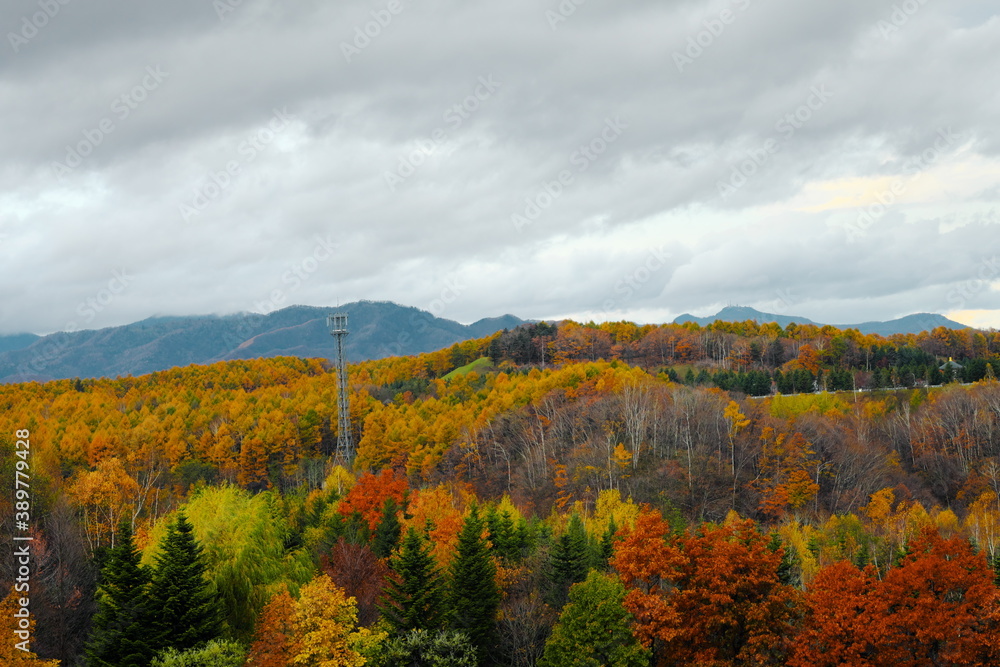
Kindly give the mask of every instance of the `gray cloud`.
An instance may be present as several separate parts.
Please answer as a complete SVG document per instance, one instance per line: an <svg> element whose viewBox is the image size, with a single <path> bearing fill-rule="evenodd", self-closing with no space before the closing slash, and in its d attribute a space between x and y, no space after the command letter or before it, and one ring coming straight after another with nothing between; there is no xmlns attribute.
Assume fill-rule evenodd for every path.
<svg viewBox="0 0 1000 667"><path fill-rule="evenodd" d="M416 1L335 4L227 0L221 18L213 2L129 3L17 0L0 7L0 91L0 285L0 330L6 332L120 324L154 314L192 314L380 297L427 308L450 289L445 316L465 321L509 311L525 317L672 317L686 310L703 314L728 302L778 306L823 321L848 321L957 308L953 292L997 246L1000 19L992 2L965 0L949 4L851 0L827 6L781 1L582 3L569 16L558 13L568 3ZM853 242L844 230L888 183L905 177L906 193ZM944 127L960 137L913 179L913 161L931 148ZM122 269L132 278L101 310L82 308ZM981 288L962 308L997 309L997 291ZM654 247L670 257L639 282ZM719 192L742 169L750 174L730 193Z"/></svg>

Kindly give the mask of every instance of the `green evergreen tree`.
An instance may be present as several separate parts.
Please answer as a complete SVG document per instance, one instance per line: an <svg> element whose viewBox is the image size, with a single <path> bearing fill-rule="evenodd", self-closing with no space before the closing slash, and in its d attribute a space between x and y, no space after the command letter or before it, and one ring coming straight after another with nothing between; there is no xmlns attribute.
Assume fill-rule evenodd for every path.
<svg viewBox="0 0 1000 667"><path fill-rule="evenodd" d="M573 586L569 594L569 602L565 607L546 644L543 656L538 662L539 667L644 667L650 664L651 652L639 643L631 631L632 616L622 605L626 592L618 577L592 571L584 582Z"/></svg>
<svg viewBox="0 0 1000 667"><path fill-rule="evenodd" d="M783 394L791 393L791 385L786 376L779 370L775 370L773 377L777 392Z"/></svg>
<svg viewBox="0 0 1000 667"><path fill-rule="evenodd" d="M783 584L791 586L799 586L801 582L801 564L797 554L794 549L789 546L784 545L778 533L772 532L770 541L768 545L768 549L775 553L782 549L782 560L778 567L778 575L779 581Z"/></svg>
<svg viewBox="0 0 1000 667"><path fill-rule="evenodd" d="M384 503L382 517L376 529L372 546L373 553L380 558L388 558L399 543L401 532L401 527L398 517L398 506L393 498L387 498Z"/></svg>
<svg viewBox="0 0 1000 667"><path fill-rule="evenodd" d="M520 560L521 552L521 545L515 525L508 512L498 513L496 506L492 505L488 508L485 518L490 537L490 541L494 553L504 564L514 564Z"/></svg>
<svg viewBox="0 0 1000 667"><path fill-rule="evenodd" d="M218 638L221 632L221 613L218 601L204 575L205 571L201 547L194 538L191 525L183 513L179 513L175 522L170 525L155 560L156 564L150 588L151 607L155 612L148 631L159 649L174 648L182 652Z"/></svg>
<svg viewBox="0 0 1000 667"><path fill-rule="evenodd" d="M477 663L476 650L465 634L450 630L434 632L423 630L413 630L402 636L390 639L379 647L377 655L372 656L372 667L475 667Z"/></svg>
<svg viewBox="0 0 1000 667"><path fill-rule="evenodd" d="M601 538L600 545L600 556L598 564L598 568L606 572L609 568L609 562L613 555L618 527L613 515L609 519L608 527Z"/></svg>
<svg viewBox="0 0 1000 667"><path fill-rule="evenodd" d="M431 547L416 529L411 527L403 540L399 555L391 558L389 564L394 576L389 578L384 593L384 597L379 608L384 618L398 634L417 629L424 630L438 630L444 627L446 620L446 592L445 583L431 552Z"/></svg>
<svg viewBox="0 0 1000 667"><path fill-rule="evenodd" d="M86 664L92 667L146 667L155 654L156 648L149 640L148 625L150 617L150 603L147 590L150 580L149 569L141 565L141 556L135 547L129 522L123 522L118 529L116 546L109 552L101 572L101 582L97 598L97 612L94 617L90 640L85 648Z"/></svg>
<svg viewBox="0 0 1000 667"><path fill-rule="evenodd" d="M569 589L572 584L583 581L586 577L591 561L587 535L581 517L574 513L570 519L566 532L557 539L553 545L547 569L549 584L546 601L556 609L560 609L566 603Z"/></svg>
<svg viewBox="0 0 1000 667"><path fill-rule="evenodd" d="M478 665L494 664L493 657L499 644L496 621L501 595L496 583L496 569L482 535L484 526L478 515L478 509L474 504L459 534L457 553L451 569L452 585L450 599L452 628L466 634L476 648Z"/></svg>
<svg viewBox="0 0 1000 667"><path fill-rule="evenodd" d="M172 648L167 649L159 654L152 662L151 667L241 667L247 663L247 651L238 643L226 640L214 640L201 647L182 651Z"/></svg>
<svg viewBox="0 0 1000 667"><path fill-rule="evenodd" d="M871 562L871 552L867 541L864 541L856 552L852 561L857 568L862 569Z"/></svg>

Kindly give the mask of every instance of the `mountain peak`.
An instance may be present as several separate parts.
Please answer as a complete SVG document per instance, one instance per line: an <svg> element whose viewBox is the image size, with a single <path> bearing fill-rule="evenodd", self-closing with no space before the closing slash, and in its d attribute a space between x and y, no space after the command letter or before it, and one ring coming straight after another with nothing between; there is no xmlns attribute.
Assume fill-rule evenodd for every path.
<svg viewBox="0 0 1000 667"><path fill-rule="evenodd" d="M138 375L179 366L237 359L295 356L309 358L331 358L335 348L326 324L326 315L335 312L347 312L351 334L345 343L348 361L417 354L442 349L460 341L486 336L503 329L516 327L523 321L511 315L484 319L468 326L415 308L384 301L358 301L334 308L293 305L264 314L254 313L219 315L153 317L124 326L56 334L58 344L48 337L11 339L7 350L0 349L0 381L17 382L28 379L51 379L81 377L113 377L117 375Z"/></svg>
<svg viewBox="0 0 1000 667"><path fill-rule="evenodd" d="M940 314L926 313L917 313L887 321L872 321L855 324L837 324L831 325L839 329L857 329L864 334L876 334L887 336L899 333L918 333L940 327L955 329L964 329L968 326L951 320ZM751 307L743 306L726 306L713 316L699 318L689 314L684 314L675 318L674 323L696 322L701 326L706 326L716 321L739 322L750 320L759 323L775 322L782 328L793 322L800 325L811 324L818 326L825 325L802 316L789 316L763 312Z"/></svg>

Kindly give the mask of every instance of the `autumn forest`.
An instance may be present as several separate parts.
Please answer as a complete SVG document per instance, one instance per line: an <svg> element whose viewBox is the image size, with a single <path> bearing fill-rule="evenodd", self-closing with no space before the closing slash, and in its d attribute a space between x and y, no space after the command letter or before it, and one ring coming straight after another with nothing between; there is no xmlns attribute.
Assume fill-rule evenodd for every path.
<svg viewBox="0 0 1000 667"><path fill-rule="evenodd" d="M815 665L1000 665L1000 332L950 329L884 337L828 327L741 323L647 325L531 323L428 354L354 363L348 370L353 461L337 459L337 376L326 360L283 357L184 367L137 377L0 385L0 466L13 491L17 472L30 469L30 588L18 588L18 541L0 565L2 665L312 666ZM5 491L0 508L5 535L15 535L28 501ZM17 647L19 600L30 594L31 652Z"/></svg>

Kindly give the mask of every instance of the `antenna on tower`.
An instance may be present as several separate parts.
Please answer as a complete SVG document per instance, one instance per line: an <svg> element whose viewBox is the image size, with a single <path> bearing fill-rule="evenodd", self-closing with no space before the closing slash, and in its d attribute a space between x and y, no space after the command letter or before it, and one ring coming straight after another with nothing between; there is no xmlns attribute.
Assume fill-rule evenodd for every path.
<svg viewBox="0 0 1000 667"><path fill-rule="evenodd" d="M349 401L347 383L347 375L344 348L345 339L348 334L347 319L347 313L337 313L328 316L327 323L331 334L336 340L336 369L338 381L338 433L336 459L342 463L349 464L352 460L354 455L351 433L349 414Z"/></svg>

